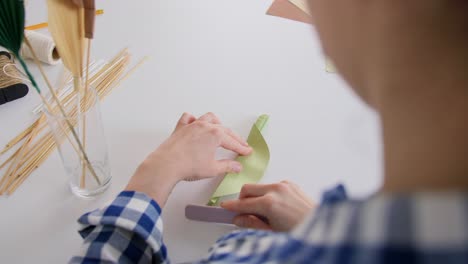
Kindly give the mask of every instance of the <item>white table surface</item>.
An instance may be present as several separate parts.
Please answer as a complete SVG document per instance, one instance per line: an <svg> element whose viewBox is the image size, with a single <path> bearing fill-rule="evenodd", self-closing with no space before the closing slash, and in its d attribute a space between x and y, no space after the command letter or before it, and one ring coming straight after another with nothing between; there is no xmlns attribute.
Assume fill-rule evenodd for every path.
<svg viewBox="0 0 468 264"><path fill-rule="evenodd" d="M265 15L271 0L205 0L201 1L183 0L108 0L98 1L98 8L105 8L105 14L97 18L97 30L93 48L93 58L108 59L125 47L129 47L136 60L145 55L152 56L148 62L106 98L101 106L111 159L113 181L109 191L94 200L82 200L72 195L67 186L67 179L56 152L10 197L0 197L0 263L64 263L80 247L81 239L76 231L76 220L82 213L98 207L111 200L124 186L141 160L168 136L182 112L187 111L197 115L210 111L216 113L226 125L245 136L258 115L265 113L271 115L269 126L265 133L271 152L270 166L262 182L269 183L286 179L296 182L314 199L318 199L323 190L339 182L344 182L353 196L367 196L381 185L382 176L380 132L377 117L360 102L338 75L325 72L325 62L316 35L308 25ZM200 257L219 236L229 231L231 227L187 221L184 217L184 206L189 203L203 204L207 201L219 180L215 179L177 185L164 210L164 239L173 262L189 261ZM30 110L40 100L32 89L27 97L0 107L0 147L34 120ZM28 24L45 21L46 17L45 0L28 1ZM58 67L47 67L47 71L54 72Z"/></svg>

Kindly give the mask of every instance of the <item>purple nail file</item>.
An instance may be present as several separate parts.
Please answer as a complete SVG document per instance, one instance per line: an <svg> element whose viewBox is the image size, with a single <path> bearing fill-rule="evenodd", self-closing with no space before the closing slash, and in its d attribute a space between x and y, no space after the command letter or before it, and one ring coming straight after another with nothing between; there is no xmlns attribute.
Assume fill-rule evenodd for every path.
<svg viewBox="0 0 468 264"><path fill-rule="evenodd" d="M229 211L220 207L209 206L191 205L187 205L185 209L185 215L187 219L198 221L207 222L219 223L226 224L232 224L234 218L237 214L234 212Z"/></svg>

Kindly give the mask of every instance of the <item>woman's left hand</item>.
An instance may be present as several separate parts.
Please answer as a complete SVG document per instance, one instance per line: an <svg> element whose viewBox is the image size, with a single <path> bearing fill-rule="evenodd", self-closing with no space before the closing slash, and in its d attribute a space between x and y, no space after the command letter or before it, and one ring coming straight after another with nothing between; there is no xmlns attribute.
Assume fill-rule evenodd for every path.
<svg viewBox="0 0 468 264"><path fill-rule="evenodd" d="M242 138L227 128L222 126L218 118L213 113L208 113L197 119L192 115L185 113L180 119L172 135L153 152L146 159L139 167L127 186L126 190L139 191L145 193L157 201L161 207L165 204L166 200L173 188L179 181L186 180L196 180L223 175L229 172L239 172L243 169L239 162L232 160L215 160L216 150L220 147L230 150L240 155L249 155L252 150Z"/></svg>

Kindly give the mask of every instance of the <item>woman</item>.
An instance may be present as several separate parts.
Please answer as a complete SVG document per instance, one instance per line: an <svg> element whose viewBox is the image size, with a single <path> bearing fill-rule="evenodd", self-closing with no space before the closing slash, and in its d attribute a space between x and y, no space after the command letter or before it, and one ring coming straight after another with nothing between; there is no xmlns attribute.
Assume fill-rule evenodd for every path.
<svg viewBox="0 0 468 264"><path fill-rule="evenodd" d="M222 207L240 213L234 224L252 229L237 231L221 238L200 262L265 263L468 263L468 14L468 2L463 0L375 0L369 1L309 0L310 9L325 52L335 63L340 73L360 97L380 114L383 132L385 168L383 186L375 195L363 200L348 200L344 187L340 186L325 194L321 205L316 208L294 184L286 182L268 185L247 185L242 189L239 199L223 203ZM243 169L234 160L214 161L214 153L219 146L247 156L252 150L240 137L223 127L212 113L198 119L184 113L171 137L142 163L126 188L109 207L83 215L79 221L84 225L81 233L85 239L81 254L73 258L72 262L108 261L113 262L168 262L165 247L162 241L162 225L159 215L172 189L179 181L205 178Z"/></svg>

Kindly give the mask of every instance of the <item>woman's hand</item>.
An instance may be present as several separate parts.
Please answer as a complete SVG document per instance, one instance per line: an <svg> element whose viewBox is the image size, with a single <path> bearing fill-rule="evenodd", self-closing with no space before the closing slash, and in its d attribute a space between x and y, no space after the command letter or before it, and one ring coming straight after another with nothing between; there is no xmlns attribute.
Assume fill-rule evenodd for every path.
<svg viewBox="0 0 468 264"><path fill-rule="evenodd" d="M221 207L241 214L234 219L234 224L241 227L247 228L264 229L278 231L289 231L299 224L310 211L317 206L310 200L297 185L283 180L281 183L264 185L265 184L247 184L243 186L238 200L232 200L221 203Z"/></svg>
<svg viewBox="0 0 468 264"><path fill-rule="evenodd" d="M126 190L139 191L145 193L157 201L162 208L173 188L179 181L188 180L188 181L223 175L229 172L240 172L242 168L241 164L232 160L215 160L215 154L218 147L227 149L242 155L249 155L252 150L242 138L230 130L222 126L219 120L214 114L210 113L204 115L197 120L194 116L185 113L180 119L172 135L153 152L146 159L139 167L127 186Z"/></svg>

